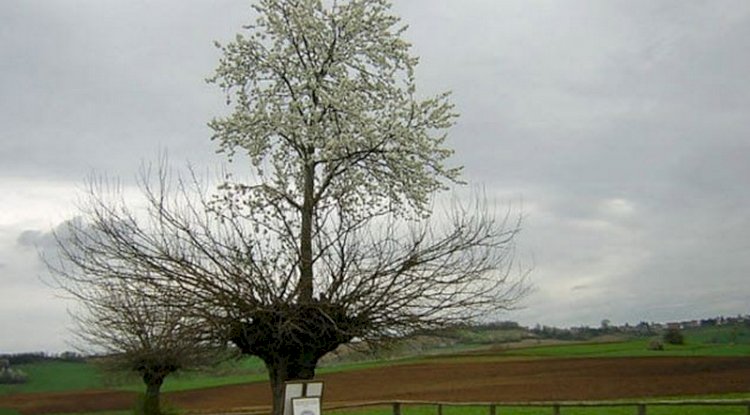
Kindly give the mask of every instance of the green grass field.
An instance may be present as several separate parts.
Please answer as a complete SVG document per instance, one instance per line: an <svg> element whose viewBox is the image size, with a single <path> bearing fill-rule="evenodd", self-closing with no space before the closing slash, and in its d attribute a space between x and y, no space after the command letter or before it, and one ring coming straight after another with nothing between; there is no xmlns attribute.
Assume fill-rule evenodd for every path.
<svg viewBox="0 0 750 415"><path fill-rule="evenodd" d="M208 372L189 372L176 374L167 378L162 388L163 392L179 391L253 382L264 381L268 380L266 368L259 359L252 357L226 363L225 366L237 365L230 369L212 370ZM332 373L344 371L353 371L396 364L402 364L419 360L414 358L406 358L402 359L352 362L317 368L316 373L321 374ZM143 386L138 379L132 377L119 389L141 391Z"/></svg>
<svg viewBox="0 0 750 415"><path fill-rule="evenodd" d="M23 384L13 385L0 385L0 394L43 392L55 392L103 387L103 378L99 371L94 365L78 362L47 361L16 366L28 375L29 381Z"/></svg>
<svg viewBox="0 0 750 415"><path fill-rule="evenodd" d="M750 345L750 328L746 326L744 327L737 325L735 326L722 326L706 327L695 329L689 329L685 331L686 340L690 343L719 344Z"/></svg>
<svg viewBox="0 0 750 415"><path fill-rule="evenodd" d="M61 362L49 361L16 366L29 375L29 382L18 385L0 385L0 395L6 394L44 392L59 392L90 389L116 389L141 392L145 386L135 374L118 374L104 373L94 364L78 362ZM262 362L254 357L221 363L218 367L202 371L188 371L168 376L162 388L162 392L171 392L205 388L267 380L267 372ZM383 361L368 361L345 363L319 368L317 372L321 374L348 371L361 370L374 367L404 363L417 360L412 358Z"/></svg>
<svg viewBox="0 0 750 415"><path fill-rule="evenodd" d="M543 346L509 350L502 354L506 356L539 357L635 357L662 356L682 356L686 357L705 356L713 357L730 356L750 356L750 344L711 344L688 342L684 345L665 345L665 349L660 351L648 350L649 340L640 339L623 342L605 343L590 343L563 345Z"/></svg>
<svg viewBox="0 0 750 415"><path fill-rule="evenodd" d="M475 360L494 361L511 358L583 358L606 357L664 357L668 356L683 357L696 357L700 356L713 357L737 357L750 356L750 328L740 328L733 333L734 329L730 327L707 327L709 328L694 329L685 331L685 345L664 345L664 350L657 351L649 350L648 346L652 338L639 338L620 341L598 342L568 342L560 344L535 346L531 343L528 347L518 348L505 348L501 347L480 349L468 354L459 352L455 353L436 354L431 356L423 356L422 359L466 361Z"/></svg>

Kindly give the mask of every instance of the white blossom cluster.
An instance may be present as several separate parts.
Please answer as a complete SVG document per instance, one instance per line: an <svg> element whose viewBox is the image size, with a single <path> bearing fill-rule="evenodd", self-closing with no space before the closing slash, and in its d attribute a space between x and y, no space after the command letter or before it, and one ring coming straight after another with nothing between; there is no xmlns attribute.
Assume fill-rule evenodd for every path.
<svg viewBox="0 0 750 415"><path fill-rule="evenodd" d="M305 203L305 179L312 179L311 203L317 208L335 205L342 214L359 216L385 212L426 216L430 197L447 182L457 181L461 169L445 167L445 161L453 152L444 147L445 130L451 126L456 116L446 94L424 100L417 99L413 70L418 60L409 54L410 45L400 37L405 29L396 17L388 13L390 5L384 0L357 0L326 5L320 0L263 0L254 6L260 17L244 36L239 34L234 42L221 46L224 55L212 80L225 90L233 112L227 117L214 119L210 124L214 132L213 138L231 159L239 153L247 156L255 170L258 183L251 185L228 182L225 188L242 202L256 215L270 203L283 202L291 212L300 211Z"/></svg>

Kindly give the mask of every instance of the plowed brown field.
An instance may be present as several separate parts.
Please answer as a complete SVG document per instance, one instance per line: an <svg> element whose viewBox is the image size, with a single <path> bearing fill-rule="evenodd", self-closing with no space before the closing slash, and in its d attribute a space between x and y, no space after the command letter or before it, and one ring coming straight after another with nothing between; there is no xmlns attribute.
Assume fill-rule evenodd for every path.
<svg viewBox="0 0 750 415"><path fill-rule="evenodd" d="M518 361L460 362L441 361L377 368L360 371L330 374L319 377L325 382L324 403L398 399L417 400L466 401L525 401L604 400L623 398L744 392L750 392L750 357L714 358L617 358L553 359ZM135 394L111 391L85 391L53 394L35 394L0 396L0 407L14 408L27 415L48 413L131 408ZM270 393L267 383L247 384L165 394L165 399L177 407L195 410L219 410L266 405L270 404Z"/></svg>

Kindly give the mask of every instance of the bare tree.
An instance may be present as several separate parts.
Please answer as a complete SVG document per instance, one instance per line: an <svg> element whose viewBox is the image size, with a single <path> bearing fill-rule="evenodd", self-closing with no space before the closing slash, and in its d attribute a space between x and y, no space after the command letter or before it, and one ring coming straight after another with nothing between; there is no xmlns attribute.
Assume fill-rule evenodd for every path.
<svg viewBox="0 0 750 415"><path fill-rule="evenodd" d="M231 160L246 156L253 175L243 181L229 174L217 193L208 192L198 181L170 181L163 169L143 179L142 188L147 200L146 212L137 212L100 189L90 189L85 220L90 228L73 229L75 249L67 255L79 274L93 280L114 277L174 293L171 301L187 314L203 320L218 338L233 342L243 353L260 357L268 368L274 399L274 415L280 415L284 380L313 378L318 359L341 344L357 339L373 341L478 318L511 307L525 294L524 272L513 272L513 243L521 224L507 215L497 218L480 197L467 203L455 202L442 216L432 211L436 193L459 181L460 169L445 166L452 151L444 146L445 132L456 116L446 94L418 100L413 71L418 59L409 54L409 44L400 38L404 30L386 0L354 0L326 5L320 0L261 0L254 6L259 17L247 34L222 47L224 55L212 81L225 89L234 112L211 122L215 140Z"/></svg>
<svg viewBox="0 0 750 415"><path fill-rule="evenodd" d="M267 231L250 217L215 212L213 197L196 181L171 181L163 168L154 175L145 174L141 186L147 202L145 209L134 209L104 186L90 186L81 220L70 223L67 242L61 246L66 267L57 267L57 275L83 302L89 311L80 319L83 337L104 347L132 347L140 351L140 329L155 334L158 342L166 328L166 342L210 338L222 342L231 341L245 354L258 356L267 364L277 411L285 380L313 378L317 360L340 345L356 339L376 341L475 319L496 311L510 309L527 290L521 273L512 272L513 239L519 230L518 221L507 223L507 214L499 222L482 202L462 207L457 201L446 217L407 221L394 215L354 220L341 216L332 225L316 228L316 297L307 301L299 301L298 251L289 247L292 242ZM144 380L158 377L144 372Z"/></svg>
<svg viewBox="0 0 750 415"><path fill-rule="evenodd" d="M138 374L147 388L139 412L148 415L160 415L160 389L167 376L180 370L204 366L216 361L221 354L222 346L206 335L207 331L200 325L201 321L184 312L187 308L182 297L178 301L166 287L148 283L149 275L145 273L137 278L129 278L116 272L104 274L85 274L78 265L85 261L82 251L77 251L83 242L80 238L100 238L98 231L79 220L69 222L63 234L72 237L56 236L61 256L56 262L47 261L55 277L56 285L78 301L79 307L72 315L76 324L74 334L80 349L102 355L103 368L114 371L130 371ZM102 253L88 251L84 255L99 255ZM110 227L119 228L118 224L111 222Z"/></svg>

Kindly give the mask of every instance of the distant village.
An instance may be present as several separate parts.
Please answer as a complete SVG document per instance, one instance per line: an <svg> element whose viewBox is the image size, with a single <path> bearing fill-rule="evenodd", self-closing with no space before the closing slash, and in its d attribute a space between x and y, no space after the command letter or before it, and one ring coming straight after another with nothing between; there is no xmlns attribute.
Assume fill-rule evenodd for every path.
<svg viewBox="0 0 750 415"><path fill-rule="evenodd" d="M722 316L711 318L662 323L658 322L641 322L635 325L627 323L623 325L612 325L608 319L602 320L600 327L593 327L583 326L567 328L561 328L537 325L528 329L531 333L544 338L554 338L564 340L576 340L587 339L598 335L611 334L629 334L639 336L649 336L662 333L667 330L685 330L719 326L741 326L750 327L750 314L731 317Z"/></svg>
<svg viewBox="0 0 750 415"><path fill-rule="evenodd" d="M655 327L662 329L684 329L705 327L729 325L746 325L750 324L750 315L740 315L736 317L720 317L708 319L674 322L667 323L662 325L656 323Z"/></svg>
<svg viewBox="0 0 750 415"><path fill-rule="evenodd" d="M746 315L739 315L735 317L728 317L720 316L720 317L697 320L661 323L651 323L641 322L634 326L626 324L614 328L624 332L644 332L661 331L667 329L678 329L685 330L684 329L729 325L745 325L750 324L750 314Z"/></svg>

